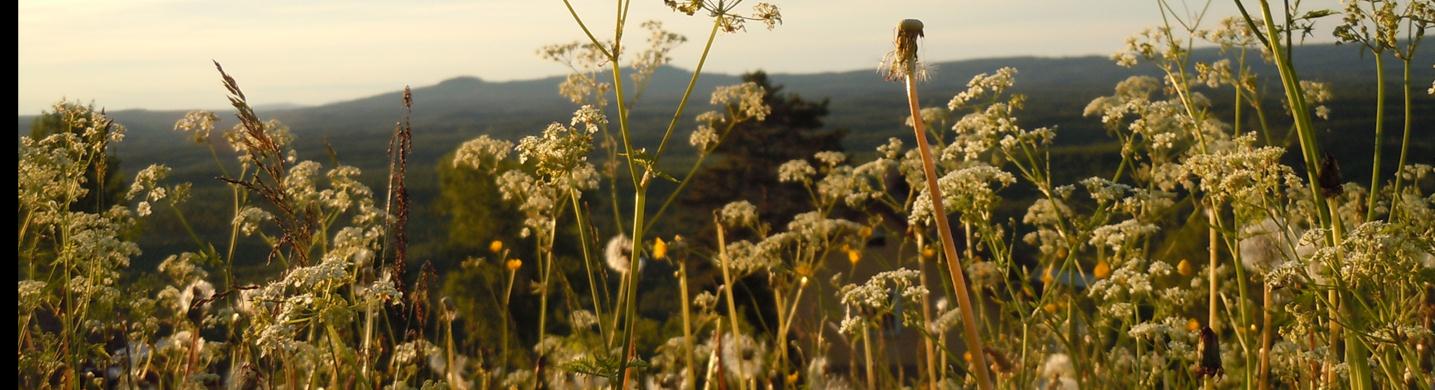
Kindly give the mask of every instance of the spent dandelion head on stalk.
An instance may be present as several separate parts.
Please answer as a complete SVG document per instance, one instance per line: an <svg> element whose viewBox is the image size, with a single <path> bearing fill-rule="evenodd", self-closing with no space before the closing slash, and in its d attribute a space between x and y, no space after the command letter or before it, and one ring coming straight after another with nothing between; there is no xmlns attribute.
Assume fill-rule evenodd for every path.
<svg viewBox="0 0 1435 390"><path fill-rule="evenodd" d="M622 274L627 274L630 270L630 257L633 251L633 241L625 235L618 235L611 238L605 246L604 255L607 266L611 269ZM638 266L640 271L643 265L641 257Z"/></svg>
<svg viewBox="0 0 1435 390"><path fill-rule="evenodd" d="M927 71L923 65L918 59L918 39L924 35L922 21L914 19L904 19L899 24L895 35L894 50L885 55L879 67L879 73L889 80L896 81L910 76L920 80L927 78Z"/></svg>

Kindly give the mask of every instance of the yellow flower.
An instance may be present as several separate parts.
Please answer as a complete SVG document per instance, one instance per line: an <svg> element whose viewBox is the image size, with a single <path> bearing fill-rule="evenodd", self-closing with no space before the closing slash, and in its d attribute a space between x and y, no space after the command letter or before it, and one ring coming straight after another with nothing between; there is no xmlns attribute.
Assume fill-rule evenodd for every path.
<svg viewBox="0 0 1435 390"><path fill-rule="evenodd" d="M805 277L812 275L812 267L806 263L802 263L794 266L794 272L799 276Z"/></svg>
<svg viewBox="0 0 1435 390"><path fill-rule="evenodd" d="M786 384L791 385L796 384L799 378L799 374L797 371L793 371L786 376L785 381L786 379Z"/></svg>
<svg viewBox="0 0 1435 390"><path fill-rule="evenodd" d="M928 259L934 258L936 254L935 248L929 246L922 249L921 252L922 257Z"/></svg>
<svg viewBox="0 0 1435 390"><path fill-rule="evenodd" d="M498 240L493 240L489 245L488 249L493 253L497 253L501 251L504 245L502 241Z"/></svg>
<svg viewBox="0 0 1435 390"><path fill-rule="evenodd" d="M510 259L506 261L506 268L510 271L515 271L522 267L522 261L519 259L513 258L515 259Z"/></svg>
<svg viewBox="0 0 1435 390"><path fill-rule="evenodd" d="M859 231L859 233L860 237L865 238L870 237L873 233L873 229L870 227L863 226Z"/></svg>
<svg viewBox="0 0 1435 390"><path fill-rule="evenodd" d="M1177 264L1177 269L1180 274L1184 276L1191 276L1195 274L1195 270L1194 267L1188 259L1183 259Z"/></svg>
<svg viewBox="0 0 1435 390"><path fill-rule="evenodd" d="M1201 325L1199 321L1193 318L1188 320L1187 327L1188 330L1193 333L1197 332L1201 329Z"/></svg>
<svg viewBox="0 0 1435 390"><path fill-rule="evenodd" d="M1054 265L1047 267L1043 273L1041 277L1041 282L1045 285L1050 285L1053 281L1054 277L1053 276L1054 269Z"/></svg>
<svg viewBox="0 0 1435 390"><path fill-rule="evenodd" d="M855 249L848 248L846 252L848 259L853 265L857 264L861 259L861 252Z"/></svg>
<svg viewBox="0 0 1435 390"><path fill-rule="evenodd" d="M1111 274L1111 268L1108 262L1104 260L1100 260L1094 267L1093 274L1098 280L1108 278Z"/></svg>
<svg viewBox="0 0 1435 390"><path fill-rule="evenodd" d="M1049 303L1043 306L1045 311L1051 314L1055 314L1058 311L1059 307L1056 303Z"/></svg>
<svg viewBox="0 0 1435 390"><path fill-rule="evenodd" d="M655 239L653 245L653 254L654 258L660 260L667 257L668 244L659 237Z"/></svg>

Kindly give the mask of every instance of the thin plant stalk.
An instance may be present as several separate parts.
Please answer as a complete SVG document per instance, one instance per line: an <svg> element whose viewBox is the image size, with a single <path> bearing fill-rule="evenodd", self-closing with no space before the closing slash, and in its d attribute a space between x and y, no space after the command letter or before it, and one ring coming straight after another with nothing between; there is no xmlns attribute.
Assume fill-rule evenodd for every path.
<svg viewBox="0 0 1435 390"><path fill-rule="evenodd" d="M1259 376L1258 389L1265 390L1270 388L1269 376L1270 372L1270 350L1272 346L1273 309L1272 305L1273 299L1273 295L1272 286L1267 282L1263 284L1263 318L1261 332L1261 345L1259 361Z"/></svg>
<svg viewBox="0 0 1435 390"><path fill-rule="evenodd" d="M1412 115L1411 105L1412 93L1410 88L1411 76L1411 59L1406 56L1402 58L1403 74L1403 82L1402 86L1403 94L1404 128L1400 152L1395 174L1390 214L1390 219L1395 218L1401 195L1402 177L1400 173L1406 163L1412 128ZM1418 37L1410 40L1410 52L1413 53L1418 41Z"/></svg>
<svg viewBox="0 0 1435 390"><path fill-rule="evenodd" d="M577 191L570 191L570 202L573 207L575 219L579 235L579 241L584 263L585 272L588 279L592 301L593 308L595 316L600 319L597 323L599 330L599 334L605 338L607 334L601 320L603 314L600 296L597 291L597 283L594 277L594 271L593 260L589 252L587 233L587 223L584 219L584 214L580 206L578 195Z"/></svg>
<svg viewBox="0 0 1435 390"><path fill-rule="evenodd" d="M1208 216L1208 281L1208 310L1207 327L1216 332L1219 331L1218 322L1219 318L1218 303L1218 287L1217 268L1219 261L1218 234L1216 216L1218 209L1213 202L1207 212ZM1213 389L1215 385L1215 379L1211 377L1205 377L1204 384L1205 389Z"/></svg>
<svg viewBox="0 0 1435 390"><path fill-rule="evenodd" d="M726 252L725 235L723 227L720 220L714 215L714 221L717 226L717 235L719 252L718 255L724 284L723 291L730 323L732 327L732 333L734 341L740 337L737 312L735 308L735 302L733 294L734 284L730 270L729 258ZM748 389L747 381L739 381L740 388L744 390Z"/></svg>
<svg viewBox="0 0 1435 390"><path fill-rule="evenodd" d="M934 344L933 335L929 334L923 339L924 356L929 390L936 390L939 379L937 372L936 348ZM919 234L916 236L919 271L919 281L923 288L928 288L928 279L926 273L926 262L921 255L924 245L923 235ZM922 310L923 326L928 333L933 329L932 322L931 301L930 294L922 296Z"/></svg>
<svg viewBox="0 0 1435 390"><path fill-rule="evenodd" d="M977 328L978 322L963 271L961 267L950 226L942 202L943 198L937 180L937 173L933 157L925 135L924 124L921 119L917 85L918 71L916 45L916 38L922 35L922 22L908 18L899 26L896 55L898 64L902 68L899 72L905 84L909 110L913 120L913 126L932 203L934 217L943 246L945 257L954 287L956 298L962 314L965 340L972 359L972 370L981 389L988 390L993 388L989 377L982 341Z"/></svg>
<svg viewBox="0 0 1435 390"><path fill-rule="evenodd" d="M875 372L875 366L872 355L873 349L871 343L870 326L864 324L862 327L862 333L865 368L867 387L868 390L877 390L877 378Z"/></svg>
<svg viewBox="0 0 1435 390"><path fill-rule="evenodd" d="M678 277L679 275L680 299L682 314L684 338L684 356L687 375L685 379L685 389L696 389L696 372L694 350L694 342L690 309L686 264L686 259L677 260L679 267Z"/></svg>
<svg viewBox="0 0 1435 390"><path fill-rule="evenodd" d="M1321 176L1331 174L1317 169L1316 162L1320 154L1311 122L1310 114L1289 55L1281 45L1280 36L1275 26L1269 0L1259 0L1264 29L1256 34L1274 55L1275 63L1282 82L1289 108L1294 119L1307 172L1310 194L1317 211L1317 216L1323 227L1328 228L1331 233L1326 235L1327 244L1338 249L1340 224L1338 216L1334 215L1330 205L1322 201ZM1369 388L1368 355L1360 353L1358 340L1355 347L1347 349L1346 360L1350 368L1351 385L1356 388ZM1330 347L1334 348L1338 340L1339 326L1334 315L1331 318ZM1328 293L1333 315L1338 314L1339 292L1333 289ZM1236 4L1252 29L1256 32L1256 24L1245 10L1241 0L1236 0ZM1334 380L1332 370L1327 370L1327 384L1332 385Z"/></svg>
<svg viewBox="0 0 1435 390"><path fill-rule="evenodd" d="M553 247L555 241L557 226L557 218L554 218L550 224L549 233L544 251L538 253L542 253L544 258L539 267L541 275L540 290L540 304L538 328L540 341L546 336L546 315L548 311L548 295L552 273L554 252Z"/></svg>
<svg viewBox="0 0 1435 390"><path fill-rule="evenodd" d="M1371 181L1366 209L1366 221L1374 220L1376 213L1376 204L1379 197L1379 191L1384 133L1385 99L1386 92L1385 87L1384 57L1379 49L1374 53L1376 68L1376 80L1377 88L1375 122L1374 149L1372 162ZM1397 167L1397 175L1400 168Z"/></svg>
<svg viewBox="0 0 1435 390"><path fill-rule="evenodd" d="M501 339L499 359L500 366L506 371L507 359L507 351L509 334L510 320L509 308L512 290L516 276L517 269L513 267L509 267L509 273L504 295L502 317L503 323L501 327Z"/></svg>

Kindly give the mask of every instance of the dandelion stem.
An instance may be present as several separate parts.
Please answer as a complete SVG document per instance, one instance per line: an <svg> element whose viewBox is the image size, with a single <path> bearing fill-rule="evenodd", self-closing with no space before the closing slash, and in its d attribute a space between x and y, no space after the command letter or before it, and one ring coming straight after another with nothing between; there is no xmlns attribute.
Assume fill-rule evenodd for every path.
<svg viewBox="0 0 1435 390"><path fill-rule="evenodd" d="M967 349L972 357L972 369L982 390L992 390L992 384L988 376L982 344L977 327L978 323L966 281L958 259L955 244L942 202L942 197L937 180L937 173L921 120L912 120L928 188L933 204L933 214L942 241L945 256L962 316ZM906 86L909 110L913 118L921 118L915 74L914 60L904 78Z"/></svg>

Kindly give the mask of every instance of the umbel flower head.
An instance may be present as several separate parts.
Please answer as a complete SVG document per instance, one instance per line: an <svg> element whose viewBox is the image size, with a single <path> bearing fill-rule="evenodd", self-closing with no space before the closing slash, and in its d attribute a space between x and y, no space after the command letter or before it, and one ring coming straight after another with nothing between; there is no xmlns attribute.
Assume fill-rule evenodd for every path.
<svg viewBox="0 0 1435 390"><path fill-rule="evenodd" d="M924 79L926 75L925 69L918 60L918 46L917 39L924 35L923 29L924 25L920 20L912 19L903 19L897 27L894 43L894 49L885 56L879 68L879 72L888 80L900 80L909 76L919 79Z"/></svg>

